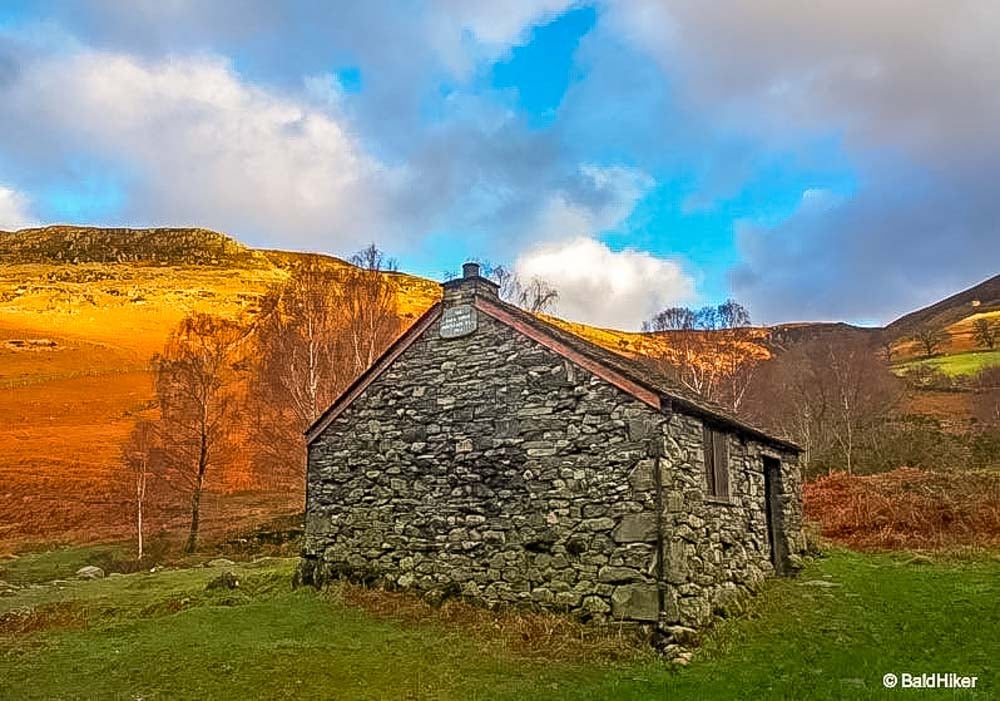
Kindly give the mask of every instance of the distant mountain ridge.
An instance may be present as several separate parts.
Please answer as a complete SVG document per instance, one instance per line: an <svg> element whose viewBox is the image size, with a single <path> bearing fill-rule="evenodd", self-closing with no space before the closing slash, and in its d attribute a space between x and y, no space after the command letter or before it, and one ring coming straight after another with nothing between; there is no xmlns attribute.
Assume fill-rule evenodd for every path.
<svg viewBox="0 0 1000 701"><path fill-rule="evenodd" d="M65 225L52 225L13 231L0 231L0 263L25 264L133 263L160 266L197 266L231 268L284 268L294 261L321 255L274 250L254 249L223 233L199 227L117 228ZM841 322L790 322L771 325L769 345L778 350L801 341L819 338L872 338L876 336L896 340L907 338L923 327L945 328L975 313L1000 310L1000 274L931 305L907 314L883 327L861 327ZM322 255L333 263L343 263L338 259Z"/></svg>
<svg viewBox="0 0 1000 701"><path fill-rule="evenodd" d="M890 323L885 328L894 339L911 334L923 327L944 328L974 314L1000 310L1000 275L996 275L974 286L950 296L936 303L909 313Z"/></svg>
<svg viewBox="0 0 1000 701"><path fill-rule="evenodd" d="M868 341L882 333L883 329L876 327L865 327L857 326L843 322L811 322L797 323L793 322L774 325L769 328L770 333L767 343L772 350L779 351L801 342L823 340L849 340Z"/></svg>

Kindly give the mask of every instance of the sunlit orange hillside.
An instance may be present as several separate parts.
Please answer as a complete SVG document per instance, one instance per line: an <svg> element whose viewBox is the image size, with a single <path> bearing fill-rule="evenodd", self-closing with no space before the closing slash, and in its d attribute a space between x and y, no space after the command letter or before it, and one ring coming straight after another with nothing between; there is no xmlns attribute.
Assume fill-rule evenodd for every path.
<svg viewBox="0 0 1000 701"><path fill-rule="evenodd" d="M154 411L150 361L182 318L192 312L207 312L232 318L253 316L266 289L285 280L295 262L310 259L336 268L350 265L331 256L252 249L221 233L200 229L107 229L55 226L0 234L0 551L26 541L82 541L120 536L124 524L108 522L107 487L119 465L120 450L138 415ZM959 353L972 347L972 325L978 317L1000 318L1000 276L897 321L885 329L863 329L843 324L791 324L752 330L750 338L741 340L748 354L762 361L797 341L818 336L875 338L874 334L890 333L904 360L917 352L908 335L923 325L935 324L948 331L947 353ZM226 492L237 507L206 509L206 528L231 526L240 519L301 508L300 494L241 498L240 471L229 470L226 483L210 485L213 499ZM680 345L672 332L653 334L613 331L547 317L549 321L609 349L626 355L671 356ZM399 311L405 321L415 319L438 298L440 286L433 281L398 273L388 273L396 290ZM920 393L918 412L936 416L963 416L968 412L964 395ZM698 357L695 362L712 363L714 359Z"/></svg>
<svg viewBox="0 0 1000 701"><path fill-rule="evenodd" d="M678 347L683 345L676 342L678 337L689 332L681 331L671 331L654 333L640 332L630 332L594 327L542 314L543 318L553 324L603 347L624 355L639 357L665 358L674 361L678 360ZM770 346L771 332L769 328L750 328L746 340L742 341L740 352L759 361L772 357ZM692 361L708 366L718 363L718 359L710 356L699 356Z"/></svg>
<svg viewBox="0 0 1000 701"><path fill-rule="evenodd" d="M309 255L251 250L225 235L200 229L110 230L62 226L0 234L0 543L14 539L87 539L114 532L120 524L102 524L108 479L117 464L120 448L138 413L149 408L153 397L149 358L161 349L170 331L187 313L199 311L234 317L253 314L260 297L269 286L283 279L293 261ZM431 304L439 293L436 283L403 274L393 274L402 315L414 318ZM315 256L332 267L349 265L333 257Z"/></svg>

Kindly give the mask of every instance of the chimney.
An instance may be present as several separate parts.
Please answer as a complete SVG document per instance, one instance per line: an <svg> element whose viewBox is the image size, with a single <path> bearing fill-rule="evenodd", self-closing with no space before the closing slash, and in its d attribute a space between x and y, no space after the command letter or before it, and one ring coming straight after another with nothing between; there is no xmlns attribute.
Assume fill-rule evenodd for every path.
<svg viewBox="0 0 1000 701"><path fill-rule="evenodd" d="M442 284L443 290L443 306L447 307L471 303L476 296L497 299L499 285L491 280L482 276L479 263L471 261L462 264L462 277L450 280Z"/></svg>

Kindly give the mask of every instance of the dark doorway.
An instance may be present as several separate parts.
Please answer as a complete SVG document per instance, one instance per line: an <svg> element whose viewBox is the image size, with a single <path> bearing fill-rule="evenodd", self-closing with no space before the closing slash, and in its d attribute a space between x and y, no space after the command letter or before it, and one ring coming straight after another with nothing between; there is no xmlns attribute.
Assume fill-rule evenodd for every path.
<svg viewBox="0 0 1000 701"><path fill-rule="evenodd" d="M765 456L763 460L765 483L765 499L768 539L770 547L771 559L776 574L783 575L787 573L787 544L783 535L781 499L782 494L781 463L777 458Z"/></svg>

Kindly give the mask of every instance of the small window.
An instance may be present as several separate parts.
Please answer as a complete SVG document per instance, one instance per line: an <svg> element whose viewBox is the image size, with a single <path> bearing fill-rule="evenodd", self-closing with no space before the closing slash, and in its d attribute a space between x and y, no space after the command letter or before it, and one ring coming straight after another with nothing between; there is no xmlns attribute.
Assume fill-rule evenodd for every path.
<svg viewBox="0 0 1000 701"><path fill-rule="evenodd" d="M728 433L704 425L704 443L705 469L709 496L724 499L730 497L729 479Z"/></svg>

